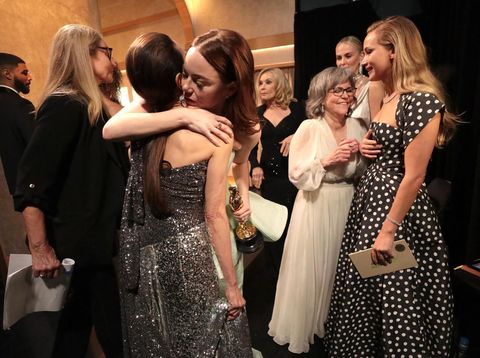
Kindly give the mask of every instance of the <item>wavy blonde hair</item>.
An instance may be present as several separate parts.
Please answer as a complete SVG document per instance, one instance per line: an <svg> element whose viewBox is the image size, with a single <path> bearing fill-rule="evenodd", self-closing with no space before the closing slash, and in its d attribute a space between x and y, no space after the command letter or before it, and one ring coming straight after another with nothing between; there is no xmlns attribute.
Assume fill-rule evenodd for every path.
<svg viewBox="0 0 480 358"><path fill-rule="evenodd" d="M291 101L296 101L293 97L293 92L289 82L282 70L278 68L265 68L259 72L256 82L256 90L257 98L259 97L259 93L260 81L261 76L266 73L271 73L273 77L275 90L274 103L284 109L287 108Z"/></svg>
<svg viewBox="0 0 480 358"><path fill-rule="evenodd" d="M367 30L367 34L374 32L377 35L378 43L391 50L395 55L392 64L392 78L395 91L402 93L417 91L432 93L441 101L445 103L446 99L446 95L442 85L431 71L428 64L427 53L419 31L412 21L402 16L393 16L373 23ZM459 117L445 109L441 122L436 143L437 147L442 147L453 135L456 126L459 122L458 118Z"/></svg>
<svg viewBox="0 0 480 358"><path fill-rule="evenodd" d="M67 95L79 101L87 106L90 125L95 125L102 114L102 108L101 93L92 68L91 57L102 38L99 32L88 26L76 24L70 24L64 26L58 30L54 37L50 55L47 82L45 88L41 97L39 106L50 96L54 96Z"/></svg>

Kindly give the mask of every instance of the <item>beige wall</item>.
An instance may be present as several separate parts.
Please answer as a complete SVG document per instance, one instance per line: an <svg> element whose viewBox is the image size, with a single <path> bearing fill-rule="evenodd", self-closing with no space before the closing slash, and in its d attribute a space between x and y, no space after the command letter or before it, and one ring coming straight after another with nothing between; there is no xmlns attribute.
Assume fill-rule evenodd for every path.
<svg viewBox="0 0 480 358"><path fill-rule="evenodd" d="M0 24L1 51L17 54L25 60L31 71L34 79L28 98L36 103L46 79L49 46L54 33L63 25L69 23L81 23L108 30L105 37L108 44L114 48L114 57L122 64L128 47L135 37L145 32L154 31L165 32L181 45L186 42L185 25L175 13L180 0L24 0L18 1L0 0ZM185 0L192 22L194 36L214 28L229 28L239 32L250 42L252 49L258 49L275 46L293 44L294 0ZM127 25L121 30L114 30L117 25ZM269 62L276 62L274 52ZM156 15L162 19L151 20ZM143 20L138 24L134 24L137 19Z"/></svg>
<svg viewBox="0 0 480 358"><path fill-rule="evenodd" d="M182 46L185 42L185 38L181 22L174 3L169 0L98 0L99 8L99 12L101 19L101 27L107 44L114 49L113 55L123 70L125 56L129 46L137 36L149 32L161 32L166 34Z"/></svg>
<svg viewBox="0 0 480 358"><path fill-rule="evenodd" d="M35 104L41 92L47 76L48 53L53 36L60 27L69 23L83 23L99 29L100 25L96 0L24 0L18 1L0 0L0 24L1 51L16 54L25 60L33 76L33 80L28 98Z"/></svg>
<svg viewBox="0 0 480 358"><path fill-rule="evenodd" d="M234 30L240 33L247 39L269 36L288 33L293 33L293 19L295 8L295 0L185 0L192 19L194 34L195 36L203 33L212 28L226 28Z"/></svg>
<svg viewBox="0 0 480 358"><path fill-rule="evenodd" d="M228 28L239 32L246 38L252 49L260 49L259 53L254 53L256 68L273 65L293 66L293 38L294 0L149 0L98 0L102 30L109 46L114 48L114 57L124 70L124 59L129 46L134 39L139 35L146 32L155 31L166 33L181 45L188 43L189 38L203 33L212 28ZM187 17L182 22L179 13L183 2L188 10ZM277 46L284 46L281 48L271 48ZM185 25L192 25L191 28Z"/></svg>

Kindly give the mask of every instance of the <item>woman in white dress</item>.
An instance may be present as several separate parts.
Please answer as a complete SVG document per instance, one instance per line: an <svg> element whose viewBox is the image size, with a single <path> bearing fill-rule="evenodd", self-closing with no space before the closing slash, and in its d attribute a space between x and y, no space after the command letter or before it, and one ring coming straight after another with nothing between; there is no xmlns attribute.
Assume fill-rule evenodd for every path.
<svg viewBox="0 0 480 358"><path fill-rule="evenodd" d="M361 62L364 56L361 40L354 36L346 36L338 42L335 49L336 63L337 67L348 68L353 74L356 101L352 106L352 112L349 117L362 119L368 128L372 119L380 109L385 92L381 81L369 81L368 77L361 74Z"/></svg>
<svg viewBox="0 0 480 358"><path fill-rule="evenodd" d="M322 338L324 334L324 323L327 317L331 293L342 236L354 190L354 182L363 172L365 165L358 150L359 144L367 129L361 120L348 117L351 106L355 101L355 91L353 75L348 69L329 67L312 78L308 94L307 113L311 119L303 121L291 141L289 164L289 179L299 190L295 202L278 279L274 308L268 332L278 344L289 344L288 350L295 353L309 352L309 344L313 343L315 334Z"/></svg>

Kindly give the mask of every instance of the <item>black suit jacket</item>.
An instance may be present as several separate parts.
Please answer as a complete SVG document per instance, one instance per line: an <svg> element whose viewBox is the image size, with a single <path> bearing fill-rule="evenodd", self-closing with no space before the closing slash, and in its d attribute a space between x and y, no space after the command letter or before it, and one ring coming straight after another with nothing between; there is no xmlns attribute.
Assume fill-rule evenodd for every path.
<svg viewBox="0 0 480 358"><path fill-rule="evenodd" d="M68 257L73 258L80 267L89 267L110 264L113 254L115 236L121 213L125 185L128 172L128 159L125 147L122 143L105 142L102 136L103 119L94 126L89 125L87 109L85 105L67 96L50 96L39 109L36 129L19 165L17 187L14 197L15 209L20 212L27 206L37 207L45 214L48 239L55 250L59 259Z"/></svg>
<svg viewBox="0 0 480 358"><path fill-rule="evenodd" d="M32 134L35 126L34 111L35 109L32 103L9 88L4 87L0 87L0 155L10 193L14 195L16 181L18 164Z"/></svg>

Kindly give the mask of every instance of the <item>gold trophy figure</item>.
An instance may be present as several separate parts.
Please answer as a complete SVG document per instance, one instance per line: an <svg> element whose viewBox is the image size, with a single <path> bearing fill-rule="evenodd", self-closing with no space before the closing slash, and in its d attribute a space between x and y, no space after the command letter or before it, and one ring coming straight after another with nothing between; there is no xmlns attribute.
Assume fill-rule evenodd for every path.
<svg viewBox="0 0 480 358"><path fill-rule="evenodd" d="M234 230L235 237L237 248L240 252L247 253L252 253L257 251L263 247L263 236L249 220L243 222L239 222ZM229 204L232 211L235 211L241 208L243 204L242 198L241 197L236 186L232 185L229 188L230 197L229 198Z"/></svg>

